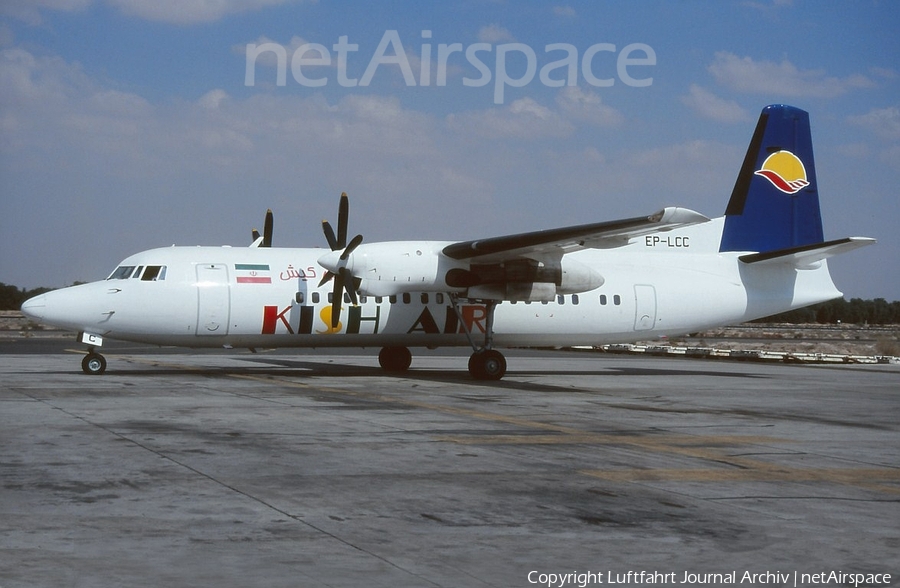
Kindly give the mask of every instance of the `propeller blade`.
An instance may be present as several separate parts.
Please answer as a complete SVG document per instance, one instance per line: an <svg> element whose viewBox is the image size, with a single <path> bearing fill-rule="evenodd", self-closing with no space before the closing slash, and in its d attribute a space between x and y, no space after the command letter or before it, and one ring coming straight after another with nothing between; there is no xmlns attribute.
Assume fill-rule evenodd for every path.
<svg viewBox="0 0 900 588"><path fill-rule="evenodd" d="M322 278L318 284L318 288L322 286L328 282L333 278L335 274L334 274L330 271L326 271Z"/></svg>
<svg viewBox="0 0 900 588"><path fill-rule="evenodd" d="M336 329L340 321L340 312L343 295L344 283L343 273L344 269L343 267L341 273L334 275L334 284L332 300L332 306L331 325L332 329Z"/></svg>
<svg viewBox="0 0 900 588"><path fill-rule="evenodd" d="M359 304L356 291L354 287L354 278L351 272L347 268L343 267L340 270L340 276L344 283L344 287L349 295L352 303L355 307Z"/></svg>
<svg viewBox="0 0 900 588"><path fill-rule="evenodd" d="M260 238L260 234L256 228L252 229L252 243L254 243Z"/></svg>
<svg viewBox="0 0 900 588"><path fill-rule="evenodd" d="M362 235L356 235L346 247L340 256L340 260L346 261L352 253L361 243L363 239Z"/></svg>
<svg viewBox="0 0 900 588"><path fill-rule="evenodd" d="M349 210L349 201L346 192L342 192L339 203L338 222L337 239L338 249L342 249L346 247L347 243L347 234Z"/></svg>
<svg viewBox="0 0 900 588"><path fill-rule="evenodd" d="M323 220L322 223L324 233L329 246L332 251L339 249L336 237L334 232L330 224L327 220Z"/></svg>
<svg viewBox="0 0 900 588"><path fill-rule="evenodd" d="M271 209L267 209L264 226L262 247L272 247L273 225L273 214Z"/></svg>

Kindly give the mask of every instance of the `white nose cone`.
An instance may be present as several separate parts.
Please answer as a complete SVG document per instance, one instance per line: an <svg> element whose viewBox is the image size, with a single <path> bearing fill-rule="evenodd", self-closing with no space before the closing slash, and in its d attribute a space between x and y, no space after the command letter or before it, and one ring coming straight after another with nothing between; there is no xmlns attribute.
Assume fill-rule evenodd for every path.
<svg viewBox="0 0 900 588"><path fill-rule="evenodd" d="M26 316L39 321L43 319L46 311L46 297L45 293L29 299L22 304L21 309Z"/></svg>

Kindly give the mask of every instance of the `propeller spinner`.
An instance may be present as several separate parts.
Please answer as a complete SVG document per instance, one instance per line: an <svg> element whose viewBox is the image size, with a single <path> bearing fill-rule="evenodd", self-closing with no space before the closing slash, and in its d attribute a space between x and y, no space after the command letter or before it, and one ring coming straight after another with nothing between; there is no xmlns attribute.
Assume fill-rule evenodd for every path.
<svg viewBox="0 0 900 588"><path fill-rule="evenodd" d="M332 297L331 327L336 329L340 318L340 307L344 292L347 291L353 305L358 305L358 300L352 272L349 267L351 254L363 241L362 235L356 235L347 244L347 233L349 210L349 201L345 191L340 198L337 231L336 235L328 220L323 220L322 225L326 239L332 252L321 257L318 263L328 270L319 283L319 287L333 279L334 283Z"/></svg>

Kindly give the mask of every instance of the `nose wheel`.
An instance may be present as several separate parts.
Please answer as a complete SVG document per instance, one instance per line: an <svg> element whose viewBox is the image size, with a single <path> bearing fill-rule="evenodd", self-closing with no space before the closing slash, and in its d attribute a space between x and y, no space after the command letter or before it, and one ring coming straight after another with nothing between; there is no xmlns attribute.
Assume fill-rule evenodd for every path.
<svg viewBox="0 0 900 588"><path fill-rule="evenodd" d="M82 369L85 374L92 375L99 375L104 373L107 366L107 362L104 356L91 350L82 360Z"/></svg>

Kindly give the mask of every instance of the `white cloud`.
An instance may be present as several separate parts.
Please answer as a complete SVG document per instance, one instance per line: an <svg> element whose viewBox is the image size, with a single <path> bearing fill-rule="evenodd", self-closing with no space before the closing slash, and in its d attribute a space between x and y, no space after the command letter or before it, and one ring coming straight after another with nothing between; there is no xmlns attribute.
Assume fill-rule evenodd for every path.
<svg viewBox="0 0 900 588"><path fill-rule="evenodd" d="M874 75L882 78L888 80L894 80L898 78L898 73L895 69L891 68L877 67L874 66L869 68L870 72Z"/></svg>
<svg viewBox="0 0 900 588"><path fill-rule="evenodd" d="M725 51L715 53L715 59L708 69L719 84L733 91L777 96L830 98L844 94L852 89L873 87L874 83L868 78L860 74L840 78L829 76L822 69L810 70L802 70L786 59L779 63L768 61L755 61L749 57L741 57Z"/></svg>
<svg viewBox="0 0 900 588"><path fill-rule="evenodd" d="M41 9L59 10L69 12L82 11L92 4L95 0L3 0L0 4L0 15L12 17L34 26L42 24L43 20L41 13Z"/></svg>
<svg viewBox="0 0 900 588"><path fill-rule="evenodd" d="M607 105L603 104L600 95L592 91L586 91L577 86L567 86L556 95L556 102L562 114L573 120L601 127L617 126L624 122L624 116L617 110Z"/></svg>
<svg viewBox="0 0 900 588"><path fill-rule="evenodd" d="M263 8L298 1L296 0L106 0L106 2L118 8L125 14L132 15L149 20L181 25L186 25L216 21L230 15L253 11Z"/></svg>
<svg viewBox="0 0 900 588"><path fill-rule="evenodd" d="M213 22L230 15L258 10L263 8L303 0L103 0L108 4L118 9L125 14L153 21L182 25ZM71 12L83 10L94 4L96 0L3 0L0 4L0 15L13 17L32 25L40 25L43 21L41 10L57 10Z"/></svg>
<svg viewBox="0 0 900 588"><path fill-rule="evenodd" d="M507 106L501 106L479 111L448 115L446 120L449 128L459 133L497 140L513 138L532 140L567 137L576 131L576 123L599 127L618 127L624 120L622 114L614 108L604 104L598 94L574 86L562 89L555 97L556 110L545 106L528 97L517 99Z"/></svg>
<svg viewBox="0 0 900 588"><path fill-rule="evenodd" d="M450 128L458 133L492 139L501 139L516 138L533 140L548 137L566 137L574 131L574 126L558 113L526 97L514 101L508 106L496 107L481 111L448 115L447 123Z"/></svg>
<svg viewBox="0 0 900 588"><path fill-rule="evenodd" d="M900 139L900 108L896 107L889 107L881 109L873 109L869 112L863 115L848 116L848 121L853 124L868 130L878 136L885 139L892 140L896 140Z"/></svg>
<svg viewBox="0 0 900 588"><path fill-rule="evenodd" d="M510 31L495 24L482 27L478 32L477 37L480 42L490 43L492 44L497 43L514 42L515 38Z"/></svg>
<svg viewBox="0 0 900 588"><path fill-rule="evenodd" d="M793 5L793 0L771 0L770 3L748 0L742 3L745 6L759 10L768 13L773 12L782 7L788 7Z"/></svg>
<svg viewBox="0 0 900 588"><path fill-rule="evenodd" d="M686 142L635 151L627 154L619 166L629 171L625 181L631 194L654 190L661 186L667 186L659 203L662 206L675 204L690 207L709 215L718 215L723 211L739 170L745 149L745 145L734 145L708 140L692 140Z"/></svg>
<svg viewBox="0 0 900 588"><path fill-rule="evenodd" d="M687 95L681 97L682 103L689 107L702 117L725 123L747 122L751 118L746 110L736 102L723 99L698 85L692 84Z"/></svg>

